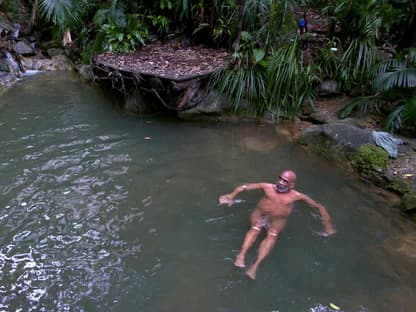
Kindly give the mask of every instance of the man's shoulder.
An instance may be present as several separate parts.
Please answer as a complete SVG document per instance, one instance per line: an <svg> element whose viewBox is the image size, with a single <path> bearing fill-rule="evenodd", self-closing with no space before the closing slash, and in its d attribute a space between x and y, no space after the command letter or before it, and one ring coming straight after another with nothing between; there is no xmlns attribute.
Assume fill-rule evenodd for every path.
<svg viewBox="0 0 416 312"><path fill-rule="evenodd" d="M292 196L296 199L301 199L307 196L305 194L294 189L292 189L291 192Z"/></svg>

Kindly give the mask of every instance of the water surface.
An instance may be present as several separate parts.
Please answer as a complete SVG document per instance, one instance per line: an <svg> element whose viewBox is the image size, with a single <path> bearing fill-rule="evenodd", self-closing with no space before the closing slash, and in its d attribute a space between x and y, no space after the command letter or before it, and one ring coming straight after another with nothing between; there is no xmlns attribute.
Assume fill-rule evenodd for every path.
<svg viewBox="0 0 416 312"><path fill-rule="evenodd" d="M294 312L331 311L330 303L336 304L342 311L367 312L414 311L416 304L415 254L411 255L416 225L400 214L395 198L374 192L369 186L291 143L281 134L277 126L246 123L185 122L165 117L140 118L122 113L96 88L82 84L71 73L50 73L27 78L0 96L0 310L11 311L266 311ZM243 182L274 181L279 171L290 167L298 173L297 188L328 207L338 232L328 239L318 235L322 229L317 212L302 203L298 204L276 247L260 267L256 281L249 280L242 271L233 267L233 262L248 226L248 215L261 194L258 190L241 194L242 203L231 207L217 206L217 198ZM255 248L248 253L247 261L252 262L255 256Z"/></svg>

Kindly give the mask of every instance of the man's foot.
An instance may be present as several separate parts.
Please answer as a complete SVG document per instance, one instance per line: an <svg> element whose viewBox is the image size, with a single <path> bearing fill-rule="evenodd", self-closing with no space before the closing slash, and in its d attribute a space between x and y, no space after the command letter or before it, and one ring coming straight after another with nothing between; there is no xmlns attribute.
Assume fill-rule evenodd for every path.
<svg viewBox="0 0 416 312"><path fill-rule="evenodd" d="M239 255L236 258L236 259L234 263L235 266L239 268L245 268L245 264L244 257Z"/></svg>
<svg viewBox="0 0 416 312"><path fill-rule="evenodd" d="M256 272L257 268L253 266L251 266L246 272L246 274L250 279L255 280L256 278Z"/></svg>

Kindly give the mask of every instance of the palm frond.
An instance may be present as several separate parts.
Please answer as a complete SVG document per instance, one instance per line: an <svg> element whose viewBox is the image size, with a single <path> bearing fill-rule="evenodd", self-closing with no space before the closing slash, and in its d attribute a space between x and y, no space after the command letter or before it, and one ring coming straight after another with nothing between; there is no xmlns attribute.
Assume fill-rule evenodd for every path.
<svg viewBox="0 0 416 312"><path fill-rule="evenodd" d="M406 125L413 128L414 131L416 131L416 96L407 99L399 102L395 109L387 116L385 124L385 130L392 131L397 130L401 128Z"/></svg>
<svg viewBox="0 0 416 312"><path fill-rule="evenodd" d="M277 117L282 116L291 118L295 116L306 99L312 104L313 90L312 85L317 78L308 67L305 68L301 60L298 40L296 39L293 43L276 51L272 54L267 72L267 87L266 92L268 107L270 111L274 112Z"/></svg>
<svg viewBox="0 0 416 312"><path fill-rule="evenodd" d="M404 105L400 105L395 108L387 117L385 121L385 125L384 129L387 131L391 132L393 131L401 128L403 123L403 117Z"/></svg>
<svg viewBox="0 0 416 312"><path fill-rule="evenodd" d="M231 68L224 69L219 71L212 76L210 83L212 87L216 87L220 94L224 95L233 103L234 111L246 111L261 114L261 105L265 102L264 98L265 90L265 78L260 65L253 65L245 67Z"/></svg>
<svg viewBox="0 0 416 312"><path fill-rule="evenodd" d="M46 18L49 21L56 25L62 29L70 23L76 23L80 21L80 15L85 4L82 0L39 0L39 7L42 13Z"/></svg>
<svg viewBox="0 0 416 312"><path fill-rule="evenodd" d="M416 48L409 48L408 51L407 58L409 63L415 65L416 65Z"/></svg>
<svg viewBox="0 0 416 312"><path fill-rule="evenodd" d="M373 17L366 17L360 24L360 32L359 36L353 39L347 49L342 56L341 59L338 76L343 87L350 89L354 84L359 85L365 85L371 79L375 64L379 61L380 57L378 50L375 43L376 31L380 24L380 19Z"/></svg>
<svg viewBox="0 0 416 312"><path fill-rule="evenodd" d="M384 61L377 65L374 72L374 76L373 85L376 90L382 92L390 90L397 88L416 88L416 68L414 60L416 57L416 49L409 49L404 56L397 55L395 59L389 59Z"/></svg>
<svg viewBox="0 0 416 312"><path fill-rule="evenodd" d="M346 104L344 106L338 113L338 117L341 118L345 118L349 116L354 112L359 110L365 112L372 109L373 105L377 105L377 96L371 95L373 96L363 96L356 98L352 100Z"/></svg>
<svg viewBox="0 0 416 312"><path fill-rule="evenodd" d="M385 91L390 90L396 88L412 88L416 87L416 68L409 68L404 66L404 64L396 64L399 66L390 67L388 71L380 74L375 78L374 82L374 86L376 90L381 91Z"/></svg>
<svg viewBox="0 0 416 312"><path fill-rule="evenodd" d="M412 98L407 99L404 105L404 112L403 110L404 121L405 123L411 126L416 127L416 96L410 97Z"/></svg>

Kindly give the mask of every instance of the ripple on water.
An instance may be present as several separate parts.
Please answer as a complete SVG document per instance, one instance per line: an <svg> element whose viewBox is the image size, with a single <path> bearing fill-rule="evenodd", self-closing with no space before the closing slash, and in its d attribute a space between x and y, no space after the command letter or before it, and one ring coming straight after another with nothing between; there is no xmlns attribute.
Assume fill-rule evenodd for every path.
<svg viewBox="0 0 416 312"><path fill-rule="evenodd" d="M29 236L31 233L31 231L22 231L24 232L17 233L17 234L13 236L13 241L17 242L22 240Z"/></svg>

